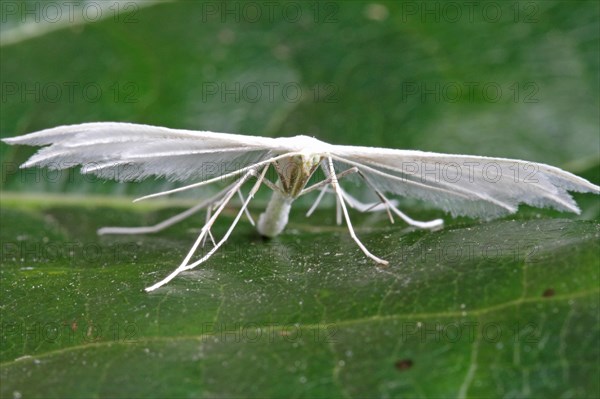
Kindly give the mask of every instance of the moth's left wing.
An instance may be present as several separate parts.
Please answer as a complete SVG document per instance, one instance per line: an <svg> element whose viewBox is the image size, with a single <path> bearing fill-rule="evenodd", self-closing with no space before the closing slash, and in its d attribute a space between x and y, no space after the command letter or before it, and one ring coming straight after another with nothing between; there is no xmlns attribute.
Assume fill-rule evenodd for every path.
<svg viewBox="0 0 600 399"><path fill-rule="evenodd" d="M100 122L56 127L21 136L5 139L5 143L44 146L21 167L39 166L54 169L63 169L80 165L82 173L92 173L104 178L122 181L141 180L150 176L164 177L176 181L191 179L204 179L222 175L267 159L274 152L285 151L280 142L271 138L202 131L184 130L137 124L109 122Z"/></svg>
<svg viewBox="0 0 600 399"><path fill-rule="evenodd" d="M550 207L563 211L579 213L580 210L568 191L600 193L600 188L586 180L558 168L544 164L512 159L434 153L418 151L348 146L333 146L332 155L334 159L342 168L357 166L377 190L407 197L412 197L427 201L453 215L463 215L489 219L516 212L521 202L536 207Z"/></svg>

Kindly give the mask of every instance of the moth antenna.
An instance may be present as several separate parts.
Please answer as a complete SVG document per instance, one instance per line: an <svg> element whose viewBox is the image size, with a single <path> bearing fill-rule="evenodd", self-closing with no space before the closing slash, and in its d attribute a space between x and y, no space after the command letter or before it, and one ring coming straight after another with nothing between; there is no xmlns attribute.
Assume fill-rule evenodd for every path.
<svg viewBox="0 0 600 399"><path fill-rule="evenodd" d="M200 182L195 183L185 186L152 194L137 198L132 202L136 202L148 199L171 194L191 189L223 180L228 178L237 176L245 172L252 174L255 173L256 168L265 165L269 165L273 162L283 158L301 154L298 152L290 152L288 153L282 154L256 163L223 175Z"/></svg>

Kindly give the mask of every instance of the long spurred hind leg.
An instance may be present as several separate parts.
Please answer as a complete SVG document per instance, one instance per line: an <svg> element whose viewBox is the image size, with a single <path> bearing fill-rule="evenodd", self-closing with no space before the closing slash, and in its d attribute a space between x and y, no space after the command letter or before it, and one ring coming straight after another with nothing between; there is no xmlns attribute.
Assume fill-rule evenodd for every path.
<svg viewBox="0 0 600 399"><path fill-rule="evenodd" d="M158 232L175 224L189 217L203 209L211 206L214 202L218 200L230 190L233 184L220 191L220 192L189 209L163 221L153 226L131 227L105 227L101 228L97 231L97 235L116 234L128 235L133 234L145 234Z"/></svg>
<svg viewBox="0 0 600 399"><path fill-rule="evenodd" d="M240 218L247 208L248 204L260 186L265 175L269 165L266 165L256 182L233 222L223 238L205 255L199 260L190 264L189 261L195 252L216 219L230 200L233 195L237 192L248 178L255 173L254 169L248 171L244 176L232 189L225 197L219 207L206 225L202 228L201 233L183 261L175 270L164 279L145 289L148 292L156 289L167 283L183 271L192 269L205 261L216 252L227 239L236 225Z"/></svg>
<svg viewBox="0 0 600 399"><path fill-rule="evenodd" d="M386 198L381 191L377 189L361 170L361 168L377 173L383 173L373 168L335 155L331 155L331 157L343 163L352 165L358 168L358 173L374 192L378 195L382 202L387 204L391 210L403 219L408 224L416 227L429 229L436 228L443 225L443 219L436 219L429 221L418 221L411 218L402 212L395 206L395 202Z"/></svg>
<svg viewBox="0 0 600 399"><path fill-rule="evenodd" d="M185 270L185 268L201 243L203 242L205 237L209 232L212 226L217 218L234 195L248 179L251 175L255 174L255 170L250 168L240 180L233 185L229 192L225 194L224 198L220 201L220 205L207 223L203 226L199 235L186 256L179 266L170 274L162 280L149 287L145 288L145 291L150 292L160 287L168 282L178 275L181 271Z"/></svg>
<svg viewBox="0 0 600 399"><path fill-rule="evenodd" d="M367 177L359 170L358 173L364 180L371 189L378 195L381 200L387 204L391 210L408 224L412 226L424 229L433 229L442 226L444 222L443 219L436 219L429 221L418 221L411 218L398 209L393 202L388 199L382 192L375 188L375 187Z"/></svg>
<svg viewBox="0 0 600 399"><path fill-rule="evenodd" d="M360 201L342 189L342 187L338 185L339 190L350 207L361 212L372 212L387 211L391 223L394 223L394 221L387 204L382 200L379 202L370 204L366 204ZM317 207L326 193L329 192L329 185L333 182L325 162L321 166L327 178L301 191L300 196L307 194L315 190L320 188L320 192L313 204L305 215L309 217ZM352 167L339 173L336 175L338 181L344 177L358 172L358 167ZM341 224L341 209L339 204L339 200L336 196L336 221L338 225ZM390 201L395 204L395 200Z"/></svg>
<svg viewBox="0 0 600 399"><path fill-rule="evenodd" d="M320 164L327 178L311 186L302 190L299 196L302 196L320 188L320 192L318 196L313 204L306 214L306 217L309 217L314 211L321 201L324 195L328 191L328 187L332 182L333 178L328 171L327 168L323 167L323 163ZM357 167L352 167L348 169L339 173L336 177L338 180L347 175L359 172ZM341 207L340 206L338 197L336 197L336 222L339 226L342 221Z"/></svg>
<svg viewBox="0 0 600 399"><path fill-rule="evenodd" d="M218 243L205 255L200 259L193 263L186 265L182 267L182 271L192 269L209 259L225 242L229 237L235 227L239 221L240 217L247 209L249 203L255 194L258 190L260 186L264 181L263 180L269 165L267 165L263 170L263 172L258 176L255 184L251 190L247 198L227 231Z"/></svg>

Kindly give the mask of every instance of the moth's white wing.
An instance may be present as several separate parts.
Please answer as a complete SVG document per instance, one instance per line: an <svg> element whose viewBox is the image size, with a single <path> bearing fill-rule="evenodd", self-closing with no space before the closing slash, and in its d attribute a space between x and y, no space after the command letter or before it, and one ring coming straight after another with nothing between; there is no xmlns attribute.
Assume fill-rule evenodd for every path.
<svg viewBox="0 0 600 399"><path fill-rule="evenodd" d="M138 124L107 122L100 122L56 127L21 136L2 140L9 144L19 144L45 146L29 159L22 167L39 166L60 169L81 165L83 173L92 173L102 177L123 181L140 180L150 176L166 177L171 180L184 180L192 178L208 178L225 174L268 158L271 152L285 151L280 142L271 138L199 131L182 130Z"/></svg>
<svg viewBox="0 0 600 399"><path fill-rule="evenodd" d="M382 191L427 201L455 215L461 215L478 217L489 219L516 212L519 204L523 203L537 207L552 207L559 210L580 213L579 208L567 191L600 193L600 188L586 180L558 168L543 164L511 159L434 153L417 151L347 146L334 146L332 152L335 160L344 166L358 166L376 188Z"/></svg>

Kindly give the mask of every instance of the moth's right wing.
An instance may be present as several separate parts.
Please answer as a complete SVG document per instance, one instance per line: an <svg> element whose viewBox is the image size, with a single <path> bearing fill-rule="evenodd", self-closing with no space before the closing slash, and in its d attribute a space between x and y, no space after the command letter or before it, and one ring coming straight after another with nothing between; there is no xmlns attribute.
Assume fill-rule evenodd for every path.
<svg viewBox="0 0 600 399"><path fill-rule="evenodd" d="M600 193L599 187L580 177L550 165L513 159L435 153L419 151L347 146L333 146L332 155L342 170L351 166L357 166L375 188L381 191L423 200L449 212L454 216L461 215L490 219L516 212L521 202L536 207L550 207L563 211L579 213L580 210L568 191Z"/></svg>
<svg viewBox="0 0 600 399"><path fill-rule="evenodd" d="M63 169L80 165L82 173L91 173L104 178L125 181L141 180L150 176L163 177L173 181L193 179L205 179L225 174L264 160L269 158L273 151L281 150L281 146L275 139L262 137L200 131L184 130L137 124L110 122L98 122L61 126L2 140L9 144L20 144L36 146L45 146L20 167L40 166L55 169Z"/></svg>

